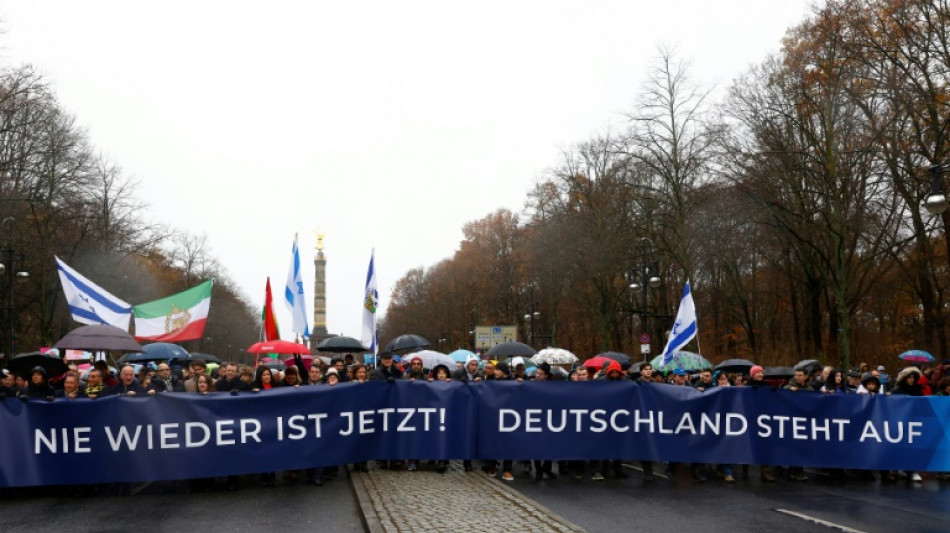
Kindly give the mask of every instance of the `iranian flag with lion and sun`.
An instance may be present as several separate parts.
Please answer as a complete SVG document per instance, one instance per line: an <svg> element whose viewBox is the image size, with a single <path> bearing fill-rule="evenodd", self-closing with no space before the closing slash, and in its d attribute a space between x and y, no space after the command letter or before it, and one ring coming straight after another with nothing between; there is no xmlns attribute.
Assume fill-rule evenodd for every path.
<svg viewBox="0 0 950 533"><path fill-rule="evenodd" d="M166 342L177 342L202 338L209 311L213 281L209 280L181 293L133 307L136 339Z"/></svg>

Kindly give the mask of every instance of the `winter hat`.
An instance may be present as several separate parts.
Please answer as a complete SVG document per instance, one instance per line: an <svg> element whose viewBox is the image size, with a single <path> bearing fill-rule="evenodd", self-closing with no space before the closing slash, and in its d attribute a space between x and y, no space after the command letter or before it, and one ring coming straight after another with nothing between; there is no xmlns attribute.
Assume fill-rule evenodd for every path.
<svg viewBox="0 0 950 533"><path fill-rule="evenodd" d="M899 372L895 382L902 383L908 376L912 374L916 374L918 378L922 375L920 371L917 367L910 366L905 368Z"/></svg>
<svg viewBox="0 0 950 533"><path fill-rule="evenodd" d="M502 372L505 376L510 375L510 369L508 364L503 362L500 362L495 365L495 370Z"/></svg>
<svg viewBox="0 0 950 533"><path fill-rule="evenodd" d="M881 372L885 372L886 370L885 366L884 365L880 365L877 367L877 371Z"/></svg>
<svg viewBox="0 0 950 533"><path fill-rule="evenodd" d="M606 370L607 375L611 372L615 371L623 373L623 370L619 362L615 361L611 361L607 367Z"/></svg>
<svg viewBox="0 0 950 533"><path fill-rule="evenodd" d="M861 383L865 386L869 383L874 383L880 386L880 380L876 376L870 375L863 378Z"/></svg>
<svg viewBox="0 0 950 533"><path fill-rule="evenodd" d="M46 369L41 366L36 366L31 369L30 374L31 375L35 373L41 373L44 378L48 376Z"/></svg>
<svg viewBox="0 0 950 533"><path fill-rule="evenodd" d="M475 354L471 354L466 357L465 363L466 367L471 361L475 361L477 362L479 361L479 357Z"/></svg>
<svg viewBox="0 0 950 533"><path fill-rule="evenodd" d="M758 372L764 372L764 368L759 365L755 365L750 368L749 375L750 377L755 375Z"/></svg>
<svg viewBox="0 0 950 533"><path fill-rule="evenodd" d="M862 374L861 373L858 369L851 369L848 373L848 377L856 377L860 378Z"/></svg>
<svg viewBox="0 0 950 533"><path fill-rule="evenodd" d="M516 357L514 358L513 358L510 364L511 366L516 367L519 365L525 365L524 359L521 357Z"/></svg>
<svg viewBox="0 0 950 533"><path fill-rule="evenodd" d="M325 371L326 376L335 375L339 376L337 369L332 366L328 368L326 372Z"/></svg>

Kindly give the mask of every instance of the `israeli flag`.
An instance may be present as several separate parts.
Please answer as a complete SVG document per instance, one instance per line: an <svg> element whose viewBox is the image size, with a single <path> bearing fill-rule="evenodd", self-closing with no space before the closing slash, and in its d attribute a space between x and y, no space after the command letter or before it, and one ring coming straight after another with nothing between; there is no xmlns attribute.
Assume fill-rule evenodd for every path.
<svg viewBox="0 0 950 533"><path fill-rule="evenodd" d="M687 281L685 287L674 325L671 332L662 356L662 365L667 365L672 360L674 352L681 349L697 335L697 318L695 306L692 296L689 281Z"/></svg>
<svg viewBox="0 0 950 533"><path fill-rule="evenodd" d="M302 280L301 265L298 244L297 235L295 234L292 251L292 260L288 275L285 291L285 302L291 312L292 318L292 331L296 334L300 335L303 339L309 339L310 335L303 281Z"/></svg>
<svg viewBox="0 0 950 533"><path fill-rule="evenodd" d="M71 314L75 321L85 324L108 324L128 332L132 309L130 304L119 299L92 282L70 267L54 255L57 265L58 273Z"/></svg>
<svg viewBox="0 0 950 533"><path fill-rule="evenodd" d="M377 281L374 264L375 249L372 249L364 291L362 306L362 334L361 341L364 346L368 347L370 352L375 355L378 349L376 326L376 312L378 305L378 298Z"/></svg>

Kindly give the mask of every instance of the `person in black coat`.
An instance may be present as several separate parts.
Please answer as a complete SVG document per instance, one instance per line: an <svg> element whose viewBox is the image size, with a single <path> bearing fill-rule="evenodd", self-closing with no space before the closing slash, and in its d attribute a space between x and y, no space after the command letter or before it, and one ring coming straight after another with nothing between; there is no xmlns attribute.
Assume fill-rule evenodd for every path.
<svg viewBox="0 0 950 533"><path fill-rule="evenodd" d="M150 394L154 394L155 392L147 392L135 379L135 375L134 368L130 365L126 365L120 370L119 377L119 383L113 386L108 389L110 395L123 395L132 396Z"/></svg>
<svg viewBox="0 0 950 533"><path fill-rule="evenodd" d="M20 398L43 398L51 400L55 394L54 389L49 385L47 372L42 366L36 366L31 370L27 387L20 391Z"/></svg>
<svg viewBox="0 0 950 533"><path fill-rule="evenodd" d="M385 353L380 356L379 362L379 366L372 371L370 375L370 381L384 381L400 379L402 377L402 373L394 364L392 354L387 354Z"/></svg>
<svg viewBox="0 0 950 533"><path fill-rule="evenodd" d="M0 399L7 397L13 397L17 396L18 390L16 386L16 377L7 369L2 369L0 372Z"/></svg>
<svg viewBox="0 0 950 533"><path fill-rule="evenodd" d="M250 387L239 377L238 366L234 363L228 363L224 365L222 377L215 382L214 386L216 391L220 391L236 393L240 391L249 391Z"/></svg>

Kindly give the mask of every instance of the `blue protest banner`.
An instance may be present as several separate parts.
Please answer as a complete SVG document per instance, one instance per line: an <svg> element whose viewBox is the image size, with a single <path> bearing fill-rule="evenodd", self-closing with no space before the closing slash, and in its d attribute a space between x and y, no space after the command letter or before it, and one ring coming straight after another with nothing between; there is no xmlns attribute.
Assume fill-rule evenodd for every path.
<svg viewBox="0 0 950 533"><path fill-rule="evenodd" d="M279 389L235 395L162 394L152 397L114 397L57 401L4 399L0 403L0 486L125 482L196 478L309 468L378 459L514 459L591 460L614 459L747 464L764 464L869 469L950 471L950 398L835 395L742 388L713 389L703 392L684 387L629 382L551 383L485 382L480 383L402 381Z"/></svg>
<svg viewBox="0 0 950 533"><path fill-rule="evenodd" d="M462 383L401 382L393 384L374 382L284 389L236 395L161 394L151 397L106 397L93 400L22 401L8 398L0 402L0 486L119 482L198 478L343 464L370 459L441 458L472 456L475 452L475 408L471 390Z"/></svg>
<svg viewBox="0 0 950 533"><path fill-rule="evenodd" d="M922 398L850 395L827 395L760 388L714 388L703 393L691 388L656 384L638 385L630 381L579 383L499 383L477 390L479 397L479 455L509 459L631 459L659 461L790 465L866 469L950 470L950 439L947 435L950 411L950 398Z"/></svg>

